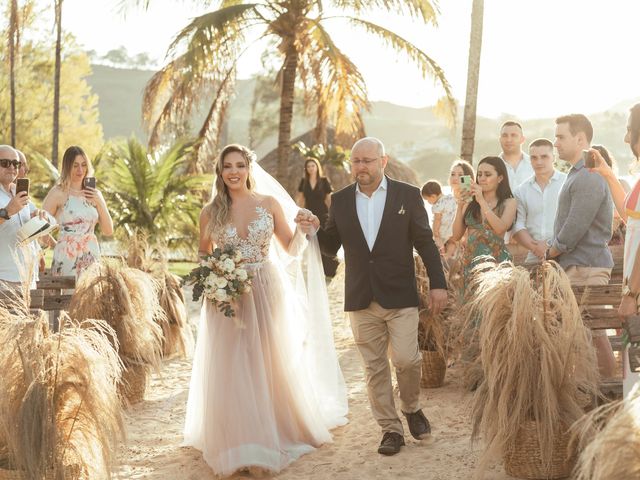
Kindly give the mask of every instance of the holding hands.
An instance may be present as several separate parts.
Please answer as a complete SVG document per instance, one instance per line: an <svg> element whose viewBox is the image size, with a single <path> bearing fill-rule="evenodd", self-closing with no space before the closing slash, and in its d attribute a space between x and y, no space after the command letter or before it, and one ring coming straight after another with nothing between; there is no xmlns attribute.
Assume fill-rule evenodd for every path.
<svg viewBox="0 0 640 480"><path fill-rule="evenodd" d="M294 220L300 230L304 233L308 235L314 235L320 227L320 222L317 216L313 214L310 210L302 208L298 212Z"/></svg>

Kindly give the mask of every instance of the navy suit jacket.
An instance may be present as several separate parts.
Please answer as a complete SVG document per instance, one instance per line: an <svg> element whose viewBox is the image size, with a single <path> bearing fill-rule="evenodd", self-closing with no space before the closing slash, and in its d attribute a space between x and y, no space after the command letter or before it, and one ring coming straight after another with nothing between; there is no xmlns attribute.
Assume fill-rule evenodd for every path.
<svg viewBox="0 0 640 480"><path fill-rule="evenodd" d="M352 184L333 194L327 224L318 233L321 247L324 253L334 256L342 244L345 254L346 271L345 286L345 311L355 311L367 308L373 299L386 309L393 309L419 306L413 255L414 247L425 264L432 289L446 289L447 285L438 249L433 238L420 190L416 187L387 177L388 187L380 228L373 247L370 251L358 218L356 208L356 183Z"/></svg>

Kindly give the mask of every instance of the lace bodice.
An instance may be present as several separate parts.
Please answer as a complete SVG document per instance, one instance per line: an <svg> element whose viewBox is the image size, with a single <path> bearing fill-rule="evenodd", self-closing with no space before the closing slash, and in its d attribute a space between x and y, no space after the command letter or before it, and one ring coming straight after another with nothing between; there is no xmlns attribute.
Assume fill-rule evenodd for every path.
<svg viewBox="0 0 640 480"><path fill-rule="evenodd" d="M273 235L274 225L273 216L268 210L261 206L256 206L257 217L249 223L247 238L243 238L238 234L236 226L231 223L228 223L217 238L217 242L220 247L231 245L240 251L247 263L262 263L268 258L270 243Z"/></svg>

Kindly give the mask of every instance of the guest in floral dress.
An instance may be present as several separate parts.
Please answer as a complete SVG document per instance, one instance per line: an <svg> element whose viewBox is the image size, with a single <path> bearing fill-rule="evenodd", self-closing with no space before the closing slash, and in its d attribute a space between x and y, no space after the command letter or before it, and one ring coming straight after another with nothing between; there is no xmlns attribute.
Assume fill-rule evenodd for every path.
<svg viewBox="0 0 640 480"><path fill-rule="evenodd" d="M84 185L85 178L92 174L92 165L81 147L71 146L64 152L60 179L47 195L42 207L55 217L60 227L60 233L54 249L51 270L53 275L61 276L80 275L86 268L99 259L100 249L94 231L96 224L100 225L101 233L106 236L113 235L113 223L101 191Z"/></svg>
<svg viewBox="0 0 640 480"><path fill-rule="evenodd" d="M458 242L467 232L467 243L462 255L463 278L461 295L465 296L469 294L467 287L469 283L471 271L482 256L489 256L500 262L512 259L504 243L504 235L511 228L516 216L517 204L509 186L508 175L503 161L498 157L485 157L478 163L476 180L472 184L469 192L459 189L456 198L458 204L454 222L452 239Z"/></svg>

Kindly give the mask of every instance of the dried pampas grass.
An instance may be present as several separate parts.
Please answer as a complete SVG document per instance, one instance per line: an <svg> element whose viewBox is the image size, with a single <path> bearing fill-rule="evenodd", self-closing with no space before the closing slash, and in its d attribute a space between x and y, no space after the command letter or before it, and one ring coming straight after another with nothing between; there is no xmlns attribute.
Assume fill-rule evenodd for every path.
<svg viewBox="0 0 640 480"><path fill-rule="evenodd" d="M123 438L124 429L119 400L116 393L116 383L121 373L122 366L108 339L116 335L104 321L88 320L78 324L62 314L60 332L50 333L46 316L26 316L3 304L0 308L0 371L0 428L6 441L2 469L23 471L23 478L36 479L54 478L59 479L81 478L110 479L118 442Z"/></svg>
<svg viewBox="0 0 640 480"><path fill-rule="evenodd" d="M478 265L474 283L474 297L470 303L469 321L480 319L479 332L480 356L484 377L475 394L473 402L473 438L483 437L486 447L480 459L478 473L482 472L493 458L513 449L521 426L527 421L535 420L543 465L551 463L553 447L558 425L570 425L584 414L577 395L579 390L592 395L598 395L598 373L596 359L589 332L584 325L567 276L556 263L545 262L532 277L526 269L506 263Z"/></svg>
<svg viewBox="0 0 640 480"><path fill-rule="evenodd" d="M572 426L574 434L573 440L579 442L579 449L581 453L574 471L574 480L582 480L635 479L640 477L640 385L636 385L629 397L621 401L607 404L591 412Z"/></svg>
<svg viewBox="0 0 640 480"><path fill-rule="evenodd" d="M101 261L94 264L84 272L76 286L69 308L69 313L72 318L80 320L95 318L103 319L114 329L117 339L111 339L114 344L119 344L119 354L125 365L143 365L157 368L160 363L161 338L162 332L156 320L162 315L152 281L144 273L124 266L120 263Z"/></svg>
<svg viewBox="0 0 640 480"><path fill-rule="evenodd" d="M169 271L166 256L160 247L153 248L149 243L147 235L141 232L136 232L129 240L127 263L130 267L138 269L151 275L155 283L160 306L165 313L166 321L160 322L162 333L163 354L168 357L175 353L185 358L193 347L193 336L188 324L188 315L180 278Z"/></svg>

